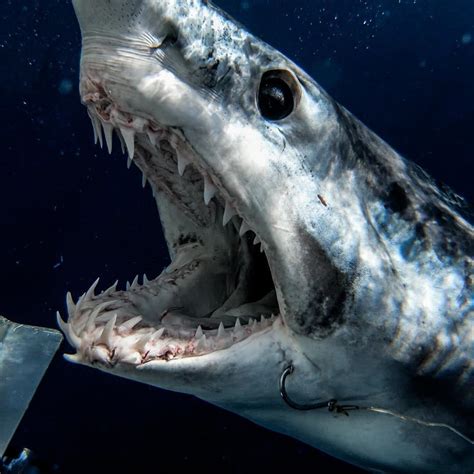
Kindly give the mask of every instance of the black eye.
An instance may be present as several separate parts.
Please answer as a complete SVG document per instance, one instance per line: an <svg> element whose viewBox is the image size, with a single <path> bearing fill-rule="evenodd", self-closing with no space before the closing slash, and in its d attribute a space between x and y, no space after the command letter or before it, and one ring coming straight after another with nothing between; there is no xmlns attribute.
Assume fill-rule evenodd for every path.
<svg viewBox="0 0 474 474"><path fill-rule="evenodd" d="M294 81L292 76L287 71L268 71L262 77L258 94L258 105L260 112L265 119L275 121L281 120L291 114L295 107L295 100Z"/></svg>

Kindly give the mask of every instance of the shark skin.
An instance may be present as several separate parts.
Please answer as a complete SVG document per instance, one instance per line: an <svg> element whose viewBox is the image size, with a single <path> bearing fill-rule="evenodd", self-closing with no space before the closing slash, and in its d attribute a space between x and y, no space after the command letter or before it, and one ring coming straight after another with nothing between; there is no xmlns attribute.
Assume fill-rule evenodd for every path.
<svg viewBox="0 0 474 474"><path fill-rule="evenodd" d="M68 293L68 321L57 320L76 352L67 359L156 387L191 394L238 414L272 430L284 433L341 459L375 472L468 473L474 469L474 422L473 230L467 204L396 152L324 92L312 78L282 54L255 37L209 2L200 0L73 0L83 37L80 86L81 98L91 118L96 141L111 150L115 133L132 163L139 167L156 200L172 263L158 278L134 282L122 291L115 286L96 294L97 281L76 303ZM304 405L333 399L362 408L345 413L325 409L300 411L290 407L279 395L279 378L289 365L295 369L285 382L290 398Z"/></svg>

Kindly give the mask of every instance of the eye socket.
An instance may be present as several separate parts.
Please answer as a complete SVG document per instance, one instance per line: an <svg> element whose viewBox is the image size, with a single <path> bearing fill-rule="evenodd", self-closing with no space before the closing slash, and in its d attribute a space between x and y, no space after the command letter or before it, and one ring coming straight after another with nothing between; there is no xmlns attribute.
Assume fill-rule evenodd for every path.
<svg viewBox="0 0 474 474"><path fill-rule="evenodd" d="M258 106L261 114L265 119L273 121L278 121L287 117L294 111L298 97L299 87L294 77L290 72L283 70L274 70L263 73L258 93Z"/></svg>

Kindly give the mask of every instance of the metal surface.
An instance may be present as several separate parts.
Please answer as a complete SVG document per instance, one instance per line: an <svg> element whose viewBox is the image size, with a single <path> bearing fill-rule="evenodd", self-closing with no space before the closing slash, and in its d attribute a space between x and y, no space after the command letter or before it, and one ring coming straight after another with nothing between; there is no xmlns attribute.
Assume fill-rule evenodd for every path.
<svg viewBox="0 0 474 474"><path fill-rule="evenodd" d="M0 459L5 450L32 398L43 376L62 340L62 336L58 331L50 329L16 324L0 316Z"/></svg>

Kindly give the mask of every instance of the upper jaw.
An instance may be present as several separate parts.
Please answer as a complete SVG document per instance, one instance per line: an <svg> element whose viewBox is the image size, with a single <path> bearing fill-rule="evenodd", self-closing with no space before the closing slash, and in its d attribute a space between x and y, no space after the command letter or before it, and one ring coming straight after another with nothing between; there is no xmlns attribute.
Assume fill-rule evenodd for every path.
<svg viewBox="0 0 474 474"><path fill-rule="evenodd" d="M139 286L138 279L125 291L118 291L115 286L98 295L94 293L95 285L75 303L69 294L68 299L69 320L66 324L58 315L58 322L77 353L71 360L83 363L97 363L107 367L119 365L141 366L152 361L169 360L199 356L227 348L270 327L276 319L272 312L278 313L274 297L268 297L253 308L258 314L247 311L245 296L249 289L235 283L230 292L224 286L221 292L216 289L219 283L219 267L229 267L237 252L244 253L241 262L245 263L252 242L247 242L248 225L238 217L236 209L221 195L219 185L213 182L212 175L179 128L164 126L152 118L131 113L114 102L105 85L89 78L83 79L86 88L83 92L83 99L92 122L96 141L111 149L114 129L129 155L129 165L133 162L141 169L145 178L144 183L149 182L159 204L173 205L181 211L172 216L165 216L164 226L170 229L168 242L173 260L171 267L151 282L145 281ZM215 319L209 318L214 308L196 309L196 314L190 314L190 304L183 313L183 298L187 288L180 286L184 275L185 280L200 282L200 289L193 288L195 292L214 296L222 307L214 315ZM182 202L184 191L192 196L188 204ZM191 280L206 266L206 274ZM208 276L217 276L214 283ZM172 228L177 228L180 232L173 233Z"/></svg>

